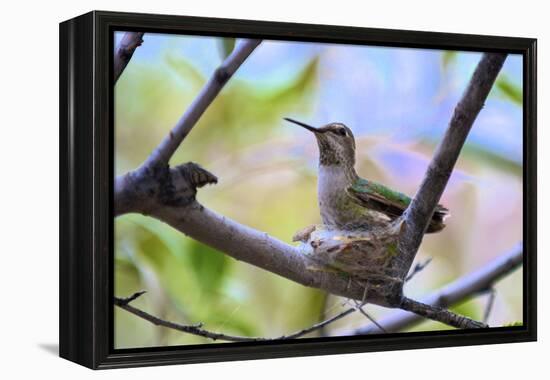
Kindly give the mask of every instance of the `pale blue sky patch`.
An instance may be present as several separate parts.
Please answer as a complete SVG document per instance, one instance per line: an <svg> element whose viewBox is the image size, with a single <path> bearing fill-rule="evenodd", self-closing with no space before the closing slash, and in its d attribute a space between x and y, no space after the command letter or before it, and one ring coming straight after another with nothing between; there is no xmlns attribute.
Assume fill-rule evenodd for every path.
<svg viewBox="0 0 550 380"><path fill-rule="evenodd" d="M440 50L360 46L303 42L265 41L252 54L234 76L234 82L239 80L265 88L278 88L292 82L306 65L315 57L319 57L319 70L314 109L293 115L282 115L306 118L306 122L317 125L338 121L349 125L357 135L380 135L389 136L396 141L413 141L419 139L438 141L447 126L455 106L462 94L482 54L470 51L455 53L444 68L443 61L444 51ZM166 62L166 56L184 60L195 68L205 79L209 77L222 60L219 38L165 34L145 33L143 44L136 50L132 59L132 65L144 65L177 74ZM468 141L520 163L522 158L522 110L520 106L502 97L495 89L489 97L473 128ZM516 86L522 88L522 55L509 55L501 72ZM116 32L115 43L121 40L122 33Z"/></svg>

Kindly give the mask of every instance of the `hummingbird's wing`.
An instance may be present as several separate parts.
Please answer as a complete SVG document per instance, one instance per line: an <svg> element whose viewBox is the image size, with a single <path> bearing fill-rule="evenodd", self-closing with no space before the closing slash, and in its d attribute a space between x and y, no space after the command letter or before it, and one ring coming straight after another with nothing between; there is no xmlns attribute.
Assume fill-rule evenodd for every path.
<svg viewBox="0 0 550 380"><path fill-rule="evenodd" d="M363 179L359 179L351 186L347 188L348 194L360 205L369 209L383 213L393 219L397 218L402 215L405 210L411 202L411 198L405 194L392 190L381 184ZM449 210L441 205L438 205L435 211L427 231L428 233L439 231L445 227L444 221L449 215Z"/></svg>

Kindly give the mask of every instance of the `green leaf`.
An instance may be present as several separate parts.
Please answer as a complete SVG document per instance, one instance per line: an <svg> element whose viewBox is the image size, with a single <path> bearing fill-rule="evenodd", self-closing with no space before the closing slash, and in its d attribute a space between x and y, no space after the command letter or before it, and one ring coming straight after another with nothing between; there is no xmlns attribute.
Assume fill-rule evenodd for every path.
<svg viewBox="0 0 550 380"><path fill-rule="evenodd" d="M139 273L138 268L136 268L134 261L133 261L126 257L122 257L118 251L115 256L115 270L118 272L123 272L127 274L136 278L139 278Z"/></svg>
<svg viewBox="0 0 550 380"><path fill-rule="evenodd" d="M186 255L189 255L191 265L194 271L202 289L207 293L218 293L219 289L223 282L224 277L229 267L230 261L226 255L206 245L194 240L190 239L186 250Z"/></svg>
<svg viewBox="0 0 550 380"><path fill-rule="evenodd" d="M482 316L482 311L473 299L469 300L461 303L450 308L450 310L456 313L467 317L476 320L481 320Z"/></svg>
<svg viewBox="0 0 550 380"><path fill-rule="evenodd" d="M507 99L520 106L522 106L523 102L523 96L521 86L514 83L507 77L501 74L498 78L495 84L501 95Z"/></svg>
<svg viewBox="0 0 550 380"><path fill-rule="evenodd" d="M200 319L205 324L204 328L208 329L210 328L215 329L216 332L223 332L229 334L235 334L252 337L260 335L257 328L254 325L254 319L249 316L241 316L233 314L229 317L227 311L223 310L219 310L217 311L211 311L208 316Z"/></svg>
<svg viewBox="0 0 550 380"><path fill-rule="evenodd" d="M152 270L158 280L174 302L183 305L200 305L201 290L195 272L187 261L186 252L189 239L177 231L157 220L139 215L127 215L116 220L115 230L117 239L132 238L133 242L131 249L133 253L134 264L139 269L140 273L147 269ZM120 235L118 231L124 229L124 236Z"/></svg>
<svg viewBox="0 0 550 380"><path fill-rule="evenodd" d="M444 70L448 69L450 65L456 61L457 53L456 51L444 51L441 56L442 64Z"/></svg>
<svg viewBox="0 0 550 380"><path fill-rule="evenodd" d="M139 269L135 265L135 263L131 260L120 258L117 251L115 258L115 290L114 288L115 295L125 297L140 289L142 284Z"/></svg>
<svg viewBox="0 0 550 380"><path fill-rule="evenodd" d="M466 143L463 148L461 153L463 157L471 161L486 165L501 171L509 173L521 177L523 173L523 168L522 163L515 160L489 150L478 144L472 143ZM432 150L435 146L436 142L430 139L424 139L421 143L428 145Z"/></svg>
<svg viewBox="0 0 550 380"><path fill-rule="evenodd" d="M145 217L138 215L129 215L124 217L124 220L129 222L140 228L145 230L159 239L173 256L181 258L186 245L186 238L179 232L168 226L157 219Z"/></svg>
<svg viewBox="0 0 550 380"><path fill-rule="evenodd" d="M167 54L164 59L167 65L180 77L187 82L193 86L198 87L203 85L206 80L202 74L189 62L182 58Z"/></svg>
<svg viewBox="0 0 550 380"><path fill-rule="evenodd" d="M234 38L220 38L220 52L222 59L224 59L231 54L234 49L236 43L236 39Z"/></svg>
<svg viewBox="0 0 550 380"><path fill-rule="evenodd" d="M270 102L279 102L284 101L286 105L289 100L295 101L296 97L301 97L317 80L318 75L319 57L315 57L304 66L296 76L295 80L287 85L276 90L268 97Z"/></svg>
<svg viewBox="0 0 550 380"><path fill-rule="evenodd" d="M463 147L462 153L465 157L483 162L501 171L511 173L521 178L523 171L523 167L521 163L485 149L479 145L470 143Z"/></svg>
<svg viewBox="0 0 550 380"><path fill-rule="evenodd" d="M289 113L307 111L313 99L313 90L318 78L318 57L308 62L290 78L277 85L260 85L256 83L249 83L235 78L228 84L201 118L193 132L193 137L202 143L188 145L186 150L180 150L172 157L173 162L184 162L190 160L203 161L212 159L213 151L202 147L216 145L216 155L228 155L240 150L239 147L249 146L263 141L275 129L284 130L281 118ZM246 133L241 132L246 127Z"/></svg>

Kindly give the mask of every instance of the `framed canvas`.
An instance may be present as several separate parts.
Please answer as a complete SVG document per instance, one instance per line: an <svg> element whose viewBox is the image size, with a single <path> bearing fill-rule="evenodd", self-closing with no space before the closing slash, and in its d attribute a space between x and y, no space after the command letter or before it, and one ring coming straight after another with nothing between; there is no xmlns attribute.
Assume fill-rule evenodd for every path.
<svg viewBox="0 0 550 380"><path fill-rule="evenodd" d="M95 11L60 23L60 356L91 368L106 368L532 341L536 339L536 39Z"/></svg>

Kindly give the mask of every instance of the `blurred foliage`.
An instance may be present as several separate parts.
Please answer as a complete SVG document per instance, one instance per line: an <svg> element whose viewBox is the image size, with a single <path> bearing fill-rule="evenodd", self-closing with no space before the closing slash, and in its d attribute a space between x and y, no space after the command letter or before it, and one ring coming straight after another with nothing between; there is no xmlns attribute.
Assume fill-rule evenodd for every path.
<svg viewBox="0 0 550 380"><path fill-rule="evenodd" d="M458 54L456 51L443 51L442 54L441 59L442 65L445 70L448 69L451 64L455 62Z"/></svg>
<svg viewBox="0 0 550 380"><path fill-rule="evenodd" d="M197 160L211 158L214 151L232 154L237 148L260 142L270 135L277 134L273 130L282 112L290 113L307 111L317 81L318 59L315 57L309 62L292 78L285 83L275 87L264 88L236 80L231 81L209 108L193 130L193 134L202 144L186 145L185 154L180 149L172 159L177 162L190 159ZM115 124L117 128L117 154L116 169L119 174L137 166L153 148L164 132L174 124L183 112L185 104L189 104L206 80L197 69L183 58L167 54L165 60L171 72L155 70L145 66L126 71L124 80L119 81L115 90ZM182 85L174 85L174 77L180 81ZM131 96L117 96L128 92ZM246 133L238 132L247 127Z"/></svg>
<svg viewBox="0 0 550 380"><path fill-rule="evenodd" d="M317 147L313 137L281 122L284 116L320 113L332 104L317 105L319 89L323 84L320 67L323 54L316 51L290 74L281 76L276 83L264 84L244 80L237 75L225 87L172 158L172 165L195 160L220 178L218 185L201 189L197 197L204 204L222 214L288 242L297 230L319 221L316 194L316 171ZM125 215L115 220L115 295L124 297L144 288L148 292L135 301L135 305L157 316L180 323L203 323L206 329L232 334L269 337L283 335L311 325L342 310L344 300L315 289L307 288L270 273L237 261L180 233L156 219L140 215ZM407 295L421 297L488 261L521 239L521 164L500 153L478 144L467 144L442 200L451 210L453 216L444 232L425 239L418 260L434 257L433 262L407 286ZM177 121L208 79L199 65L174 49L164 49L160 61L153 64L145 59L134 58L115 87L116 174L121 174L138 166ZM357 135L358 169L360 174L405 192L414 193L434 149L436 137L423 137L411 144L387 137ZM115 347L128 347L212 343L202 338L157 327L115 308ZM521 271L499 283L491 324L498 325L521 319ZM521 106L521 90L509 79L499 75L497 91L515 107ZM324 329L329 334L368 323L359 312ZM484 300L476 298L452 309L477 319L483 315ZM214 47L218 61L230 54L236 44L233 38L220 38ZM441 64L449 74L457 64L457 53L449 51L440 54ZM449 327L430 321L426 321L410 330L441 330ZM368 306L369 311L379 319L389 310ZM499 233L498 242L486 237ZM261 49L270 49L266 41Z"/></svg>
<svg viewBox="0 0 550 380"><path fill-rule="evenodd" d="M523 168L522 164L501 154L497 154L478 145L470 143L464 147L461 153L469 159L472 160L480 160L497 170L510 173L518 177L521 177L523 173Z"/></svg>
<svg viewBox="0 0 550 380"><path fill-rule="evenodd" d="M491 167L496 170L511 174L520 178L523 173L523 168L522 164L513 159L508 158L504 155L493 152L475 143L468 143L463 148L461 152L461 158L465 158L469 161L481 160L486 165ZM434 141L424 140L419 142L419 149L434 150L438 142ZM424 149L421 145L425 145Z"/></svg>
<svg viewBox="0 0 550 380"><path fill-rule="evenodd" d="M220 38L220 44L221 58L224 59L231 54L235 46L236 40L235 38Z"/></svg>
<svg viewBox="0 0 550 380"><path fill-rule="evenodd" d="M514 327L523 326L523 322L519 321L514 321L516 322L512 322L504 324L503 327Z"/></svg>
<svg viewBox="0 0 550 380"><path fill-rule="evenodd" d="M204 323L206 328L242 335L281 335L287 332L286 327L297 329L318 321L323 301L323 292L307 289L271 274L259 271L244 264L236 265L233 259L178 232L154 219L138 215L126 215L116 219L116 294L126 295L143 288L149 292L140 299L154 315L170 316L182 323ZM316 84L318 59L313 57L295 76L279 86L264 88L236 80L231 81L215 101L193 131L193 138L201 144L185 144L185 151L177 153L172 160L179 162L190 159L208 164L213 161L214 172L223 174L220 188L227 182L222 202L229 213L236 211L245 214L236 200L241 194L231 195L231 165L240 166L238 152L278 134L274 121L280 120L280 113L306 109ZM164 132L180 115L185 103L189 103L206 80L194 66L183 58L167 53L164 60L168 70L160 71L144 66L128 69L116 90L117 172L122 172L138 165L161 137ZM168 332L160 339L154 334L147 334L138 345L132 331L138 326L146 331L155 328L130 321L135 317L117 311L116 346L121 347L167 344L187 344L207 341L201 338ZM249 215L267 226L274 220L282 220L290 213L287 207L280 207L286 201L269 204L273 207L259 215ZM233 39L223 39L223 55L229 54L234 45ZM159 289L150 289L148 278L152 273L159 282ZM274 235L293 235L286 225L281 225L281 233ZM148 304L145 300L164 299L165 305ZM261 318L253 311L259 307L268 313ZM171 308L179 312L175 315L165 311ZM291 198L287 204L295 204L301 202ZM234 186L248 178L235 179ZM291 197L309 198L290 192ZM131 92L131 97L120 96ZM246 133L240 132L247 125Z"/></svg>
<svg viewBox="0 0 550 380"><path fill-rule="evenodd" d="M523 104L523 96L521 87L514 83L505 75L500 74L496 81L495 86L505 98L515 103L520 106Z"/></svg>
<svg viewBox="0 0 550 380"><path fill-rule="evenodd" d="M522 85L516 83L510 79L510 77L503 73L500 73L495 83L493 91L497 91L501 97L510 101L522 107L523 101ZM441 65L443 70L447 71L451 69L451 66L457 63L458 53L457 51L443 51L441 57Z"/></svg>

